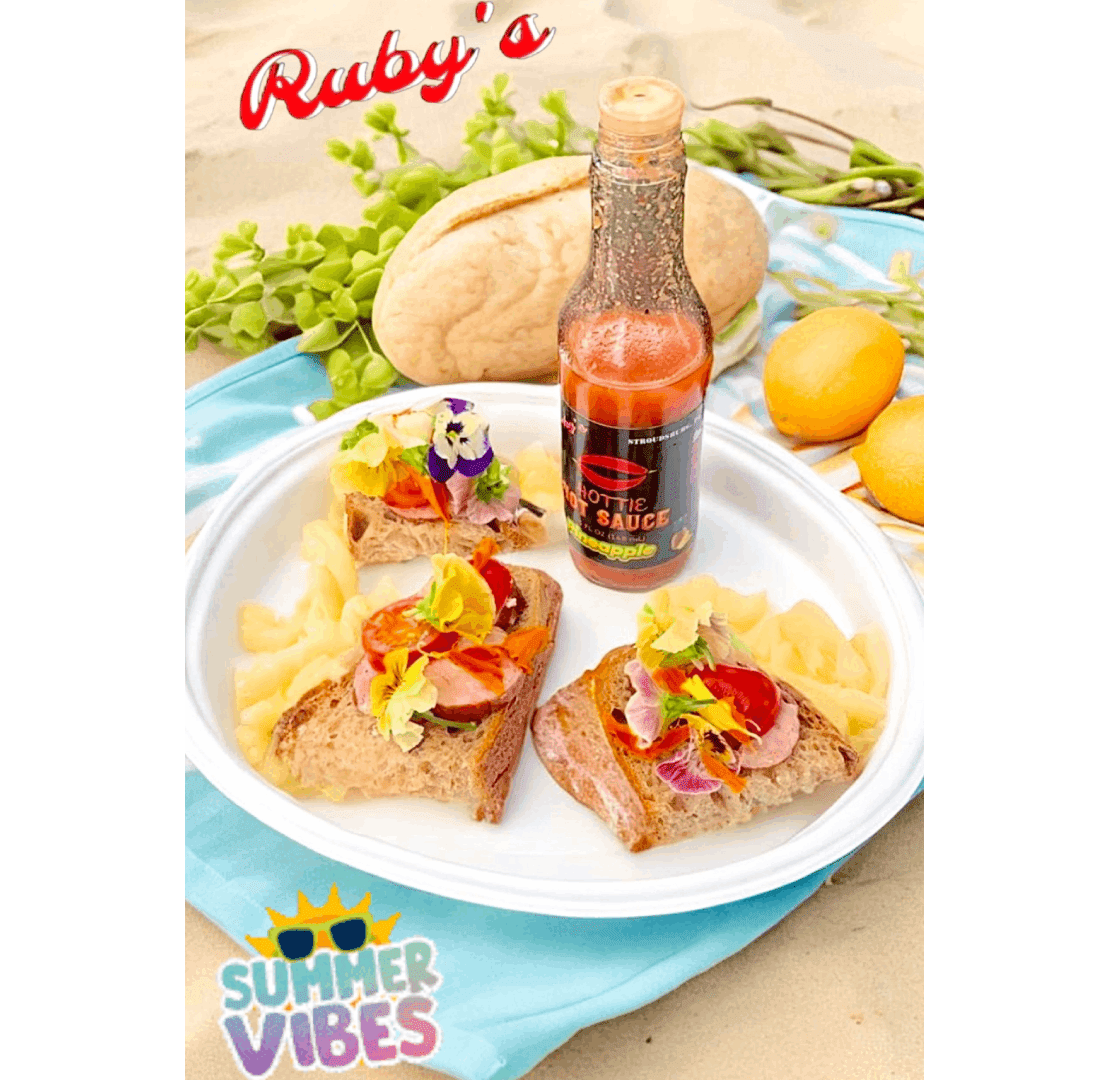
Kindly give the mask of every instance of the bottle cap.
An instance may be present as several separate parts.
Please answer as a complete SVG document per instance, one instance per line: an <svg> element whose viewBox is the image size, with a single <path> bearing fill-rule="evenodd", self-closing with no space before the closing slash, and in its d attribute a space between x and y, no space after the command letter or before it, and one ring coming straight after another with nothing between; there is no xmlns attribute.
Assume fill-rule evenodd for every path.
<svg viewBox="0 0 1111 1080"><path fill-rule="evenodd" d="M646 76L628 76L608 82L599 91L600 126L611 132L629 135L645 135L662 134L676 129L680 126L685 100L680 88L667 80Z"/></svg>

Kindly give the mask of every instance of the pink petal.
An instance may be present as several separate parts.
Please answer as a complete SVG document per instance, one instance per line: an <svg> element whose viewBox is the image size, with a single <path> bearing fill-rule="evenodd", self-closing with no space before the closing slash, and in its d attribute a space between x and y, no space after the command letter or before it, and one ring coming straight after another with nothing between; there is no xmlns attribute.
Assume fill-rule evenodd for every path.
<svg viewBox="0 0 1111 1080"><path fill-rule="evenodd" d="M674 791L684 794L712 793L721 787L721 781L708 775L698 756L695 742L692 738L686 745L670 757L656 765L656 772Z"/></svg>
<svg viewBox="0 0 1111 1080"><path fill-rule="evenodd" d="M632 660L625 665L624 670L634 688L634 693L624 708L625 717L630 729L637 736L640 747L646 747L658 738L661 732L660 692L647 669L637 660Z"/></svg>
<svg viewBox="0 0 1111 1080"><path fill-rule="evenodd" d="M478 524L488 524L495 520L506 522L514 520L519 503L520 495L519 488L514 484L510 484L502 498L485 502L478 498L474 491L476 481L456 472L446 483L450 501L450 512L453 519Z"/></svg>

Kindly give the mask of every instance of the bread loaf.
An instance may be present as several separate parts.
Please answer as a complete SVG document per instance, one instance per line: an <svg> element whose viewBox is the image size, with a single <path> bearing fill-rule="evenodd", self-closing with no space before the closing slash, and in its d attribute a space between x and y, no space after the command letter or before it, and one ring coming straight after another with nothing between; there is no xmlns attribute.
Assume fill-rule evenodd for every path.
<svg viewBox="0 0 1111 1080"><path fill-rule="evenodd" d="M375 299L372 327L387 356L402 374L424 385L483 380L515 380L554 374L558 368L556 325L561 304L585 265L591 240L588 156L545 158L466 186L434 205L409 231L389 259ZM685 260L718 331L755 295L763 281L768 252L766 232L756 210L742 193L698 168L689 169L686 183Z"/></svg>

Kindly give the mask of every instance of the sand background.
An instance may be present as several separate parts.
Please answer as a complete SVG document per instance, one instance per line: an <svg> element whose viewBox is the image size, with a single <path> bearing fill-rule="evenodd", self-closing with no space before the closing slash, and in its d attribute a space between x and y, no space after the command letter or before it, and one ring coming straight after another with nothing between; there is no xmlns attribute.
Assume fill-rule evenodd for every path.
<svg viewBox="0 0 1111 1080"><path fill-rule="evenodd" d="M386 30L401 30L401 45L421 51L431 42L460 32L482 51L451 102L430 107L411 91L395 97L400 121L422 152L449 165L457 159L463 120L474 111L477 90L502 69L511 73L522 115L532 115L540 92L563 87L573 115L593 125L597 87L608 78L631 72L661 75L680 83L691 101L706 103L755 94L827 120L899 155L923 161L922 0L630 0L498 0L489 26L475 24L471 0L384 0L371 4L324 0L308 5L290 0L186 0L185 265L206 269L217 235L244 219L257 221L262 245L284 246L284 227L292 222L359 224L362 202L345 169L323 153L327 139L365 137L359 104L295 122L279 108L263 132L247 132L237 119L238 97L253 64L277 48L300 47L314 54L321 70L373 57ZM922 1075L923 798L919 796L810 900L751 946L653 1004L581 1032L537 1067L530 1077L577 1079L635 1076L640 1080L677 1080L697 1076L767 1080L857 1080L864 1077L916 1078ZM218 1029L219 996L214 977L221 962L244 950L186 904L186 1076L216 1080L239 1077ZM558 30L548 49L525 61L507 61L497 50L497 39L512 18L528 11ZM233 362L204 344L184 360L187 387ZM389 1072L397 1080L435 1075L417 1066L399 1065ZM751 123L753 110L737 108L715 114L733 123ZM278 1080L301 1076L286 1059L272 1075Z"/></svg>

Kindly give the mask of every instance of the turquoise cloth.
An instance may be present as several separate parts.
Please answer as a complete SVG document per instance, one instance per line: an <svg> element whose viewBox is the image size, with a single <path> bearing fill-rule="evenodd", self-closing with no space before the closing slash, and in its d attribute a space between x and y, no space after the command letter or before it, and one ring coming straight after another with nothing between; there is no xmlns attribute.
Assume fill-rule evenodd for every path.
<svg viewBox="0 0 1111 1080"><path fill-rule="evenodd" d="M298 889L315 905L323 904L334 882L348 908L371 892L371 911L376 921L400 912L392 940L418 935L434 941L442 984L433 992L438 1004L433 1018L443 1033L440 1047L427 1066L467 1080L516 1080L583 1027L631 1011L661 996L749 944L817 890L845 860L768 894L697 912L631 919L573 919L504 911L440 897L403 886L325 858L293 842L255 820L224 797L196 771L186 775L186 899L243 945L245 935L264 936L271 925L266 906L287 915L295 912Z"/></svg>
<svg viewBox="0 0 1111 1080"><path fill-rule="evenodd" d="M443 1045L427 1065L466 1080L516 1080L581 1028L645 1005L749 944L812 894L844 860L771 893L695 913L624 920L585 920L514 913L450 900L408 888L324 858L274 832L231 803L195 771L186 776L186 899L240 943L246 935L264 936L271 924L265 907L291 915L300 889L316 906L323 903L333 882L348 907L370 892L375 919L402 913L392 938L427 937L436 944L443 983L435 992ZM310 420L302 406L330 394L327 379L315 357L297 353L295 339L276 346L190 389L186 395L186 531L192 533L260 445ZM922 266L922 224L914 219L865 211L817 209L776 196L730 176L753 200L769 228L771 269L794 268L829 278L846 287L877 287L895 252L910 251L916 273ZM763 335L753 362L728 371L711 386L708 408L728 416L741 400L753 403L751 384L763 350L788 323L791 303L785 291L772 281L760 291Z"/></svg>

